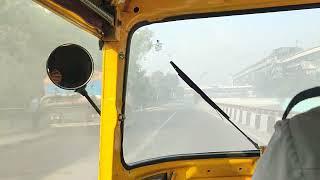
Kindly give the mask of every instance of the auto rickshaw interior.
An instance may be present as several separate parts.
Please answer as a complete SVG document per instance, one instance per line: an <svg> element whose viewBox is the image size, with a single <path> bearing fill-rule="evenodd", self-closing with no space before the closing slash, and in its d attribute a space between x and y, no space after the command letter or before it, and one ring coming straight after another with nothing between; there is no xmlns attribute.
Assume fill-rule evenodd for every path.
<svg viewBox="0 0 320 180"><path fill-rule="evenodd" d="M55 0L35 0L38 3L6 1L0 11L4 16L0 31L4 33L0 40L3 59L0 74L7 86L0 89L3 94L1 108L0 157L6 164L0 165L0 179L145 179L251 179L255 166L274 131L274 125L282 116L291 99L299 92L318 85L320 74L320 35L317 29L320 24L317 20L320 16L319 1L207 1L170 1L152 2L141 0L110 1L88 0L75 1ZM289 117L319 106L319 98L313 98L300 103L290 112ZM26 14L22 17L17 10Z"/></svg>

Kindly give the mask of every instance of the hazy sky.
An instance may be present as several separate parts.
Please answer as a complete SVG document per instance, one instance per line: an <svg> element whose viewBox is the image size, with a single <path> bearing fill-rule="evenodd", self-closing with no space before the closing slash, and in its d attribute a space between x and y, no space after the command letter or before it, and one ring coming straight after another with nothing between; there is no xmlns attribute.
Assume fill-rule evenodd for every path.
<svg viewBox="0 0 320 180"><path fill-rule="evenodd" d="M142 28L147 28L155 32L154 41L159 40L163 44L163 48L160 52L153 51L148 54L147 61L143 64L149 73L157 70L173 72L168 60L172 60L193 78L198 83L204 85L223 84L225 85L231 83L231 75L260 60L267 55L274 49L281 47L298 46L306 49L320 45L320 34L319 30L320 24L320 9L294 11L260 14L232 16L180 21L150 25Z"/></svg>

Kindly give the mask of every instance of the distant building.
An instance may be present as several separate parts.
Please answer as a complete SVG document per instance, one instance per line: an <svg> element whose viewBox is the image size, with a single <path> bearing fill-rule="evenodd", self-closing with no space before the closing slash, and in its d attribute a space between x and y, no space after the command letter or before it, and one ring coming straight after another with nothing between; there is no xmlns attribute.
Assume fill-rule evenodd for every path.
<svg viewBox="0 0 320 180"><path fill-rule="evenodd" d="M253 87L253 94L258 97L290 97L303 90L311 87L318 86L318 81L320 77L320 46L302 51L298 48L280 48L275 50L267 57L257 63L250 66L237 73L233 77L233 86L249 86Z"/></svg>
<svg viewBox="0 0 320 180"><path fill-rule="evenodd" d="M252 97L253 95L253 87L251 86L208 86L206 87L201 87L201 88L209 97L214 98L219 98L238 97ZM185 93L185 97L191 97L195 95L196 94L194 90L188 87L184 89Z"/></svg>
<svg viewBox="0 0 320 180"><path fill-rule="evenodd" d="M269 56L254 64L248 67L233 75L233 84L236 86L240 86L249 85L254 86L257 80L256 78L262 75L267 76L271 78L277 78L285 74L290 72L294 73L298 70L303 71L307 74L311 74L315 72L319 71L320 59L320 47L309 49L304 51L300 48L296 47L284 47L273 50Z"/></svg>

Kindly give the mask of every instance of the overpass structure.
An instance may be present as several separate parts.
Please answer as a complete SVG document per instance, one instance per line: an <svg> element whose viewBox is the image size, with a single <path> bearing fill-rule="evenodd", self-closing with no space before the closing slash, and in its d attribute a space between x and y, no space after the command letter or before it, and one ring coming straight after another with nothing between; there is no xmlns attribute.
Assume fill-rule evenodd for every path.
<svg viewBox="0 0 320 180"><path fill-rule="evenodd" d="M303 76L303 80L307 81L310 80L309 78L317 80L320 74L320 46L306 50L295 47L289 47L279 48L273 51L271 55L244 69L233 76L233 86L227 87L206 87L202 89L209 94L207 95L214 97L215 102L227 113L232 121L236 124L253 139L263 145L267 144L273 133L275 123L280 120L284 111L282 106L286 106L284 100L273 96L259 96L258 92L260 89L258 88L259 84L265 86L269 82L279 81L275 83L277 85L284 81L290 80L298 85L297 81L299 76ZM210 113L211 112L216 115L212 108L202 101L199 101L197 105L200 109ZM290 112L290 117L300 112L300 111Z"/></svg>
<svg viewBox="0 0 320 180"><path fill-rule="evenodd" d="M319 71L320 71L320 46L306 50L302 50L301 48L293 47L287 47L279 48L273 51L271 55L233 75L233 85L236 86L250 85L254 85L257 80L257 77L264 75L274 79L285 75L294 72L303 72L307 74L307 75L311 75Z"/></svg>

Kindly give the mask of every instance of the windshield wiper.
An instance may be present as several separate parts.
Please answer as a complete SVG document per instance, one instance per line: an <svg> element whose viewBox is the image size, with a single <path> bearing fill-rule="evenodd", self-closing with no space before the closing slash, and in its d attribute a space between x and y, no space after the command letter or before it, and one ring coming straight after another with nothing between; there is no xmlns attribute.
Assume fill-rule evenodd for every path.
<svg viewBox="0 0 320 180"><path fill-rule="evenodd" d="M176 66L174 62L170 61L170 63L177 72L180 77L194 90L213 108L216 110L226 119L242 134L259 150L260 148L256 142L255 142L238 127L235 123L231 121L228 115L215 103L194 83L177 65Z"/></svg>

